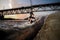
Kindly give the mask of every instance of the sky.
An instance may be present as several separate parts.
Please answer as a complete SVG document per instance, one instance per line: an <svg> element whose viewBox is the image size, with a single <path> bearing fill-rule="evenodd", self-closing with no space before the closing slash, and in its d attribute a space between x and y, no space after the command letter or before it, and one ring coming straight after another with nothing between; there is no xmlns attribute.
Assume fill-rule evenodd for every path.
<svg viewBox="0 0 60 40"><path fill-rule="evenodd" d="M20 7L25 6L30 6L31 5L30 0L0 0L0 9L7 9ZM60 0L32 0L32 5L45 4L53 3L60 2Z"/></svg>

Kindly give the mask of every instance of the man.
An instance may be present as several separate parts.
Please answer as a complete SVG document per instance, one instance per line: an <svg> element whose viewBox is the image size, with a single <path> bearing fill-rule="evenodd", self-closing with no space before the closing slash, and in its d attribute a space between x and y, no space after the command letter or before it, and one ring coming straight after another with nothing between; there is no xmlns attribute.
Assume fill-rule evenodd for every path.
<svg viewBox="0 0 60 40"><path fill-rule="evenodd" d="M4 17L1 13L0 15L0 20L3 20L4 18Z"/></svg>
<svg viewBox="0 0 60 40"><path fill-rule="evenodd" d="M31 11L30 16L28 19L30 22L31 23L32 23L36 20L35 19L34 15Z"/></svg>

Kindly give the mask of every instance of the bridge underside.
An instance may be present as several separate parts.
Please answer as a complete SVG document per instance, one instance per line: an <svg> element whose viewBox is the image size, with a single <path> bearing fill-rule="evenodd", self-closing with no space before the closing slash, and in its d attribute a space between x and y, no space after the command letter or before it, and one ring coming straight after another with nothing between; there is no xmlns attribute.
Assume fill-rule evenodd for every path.
<svg viewBox="0 0 60 40"><path fill-rule="evenodd" d="M3 15L7 15L14 14L18 14L22 13L22 14L26 13L30 13L31 12L31 8L32 8L32 12L37 12L50 11L60 11L60 3L55 3L51 4L47 4L37 5L26 7L14 8L12 9L0 10L0 14Z"/></svg>

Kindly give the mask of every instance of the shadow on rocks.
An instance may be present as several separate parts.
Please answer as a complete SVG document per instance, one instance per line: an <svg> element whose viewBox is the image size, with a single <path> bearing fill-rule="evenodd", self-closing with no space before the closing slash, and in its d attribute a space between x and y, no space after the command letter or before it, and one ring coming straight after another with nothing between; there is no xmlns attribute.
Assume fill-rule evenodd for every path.
<svg viewBox="0 0 60 40"><path fill-rule="evenodd" d="M56 12L54 13L49 15L45 21L43 26L37 35L34 39L35 40L60 40L60 12Z"/></svg>

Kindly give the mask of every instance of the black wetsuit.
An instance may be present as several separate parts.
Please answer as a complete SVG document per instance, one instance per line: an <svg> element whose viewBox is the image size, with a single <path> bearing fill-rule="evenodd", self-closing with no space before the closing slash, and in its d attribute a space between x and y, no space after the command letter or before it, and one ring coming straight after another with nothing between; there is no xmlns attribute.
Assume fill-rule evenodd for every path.
<svg viewBox="0 0 60 40"><path fill-rule="evenodd" d="M29 18L35 19L35 17L30 16ZM35 20L34 21L32 20L31 19L30 23L33 23Z"/></svg>
<svg viewBox="0 0 60 40"><path fill-rule="evenodd" d="M4 16L2 15L0 15L0 20L3 20L4 18Z"/></svg>

